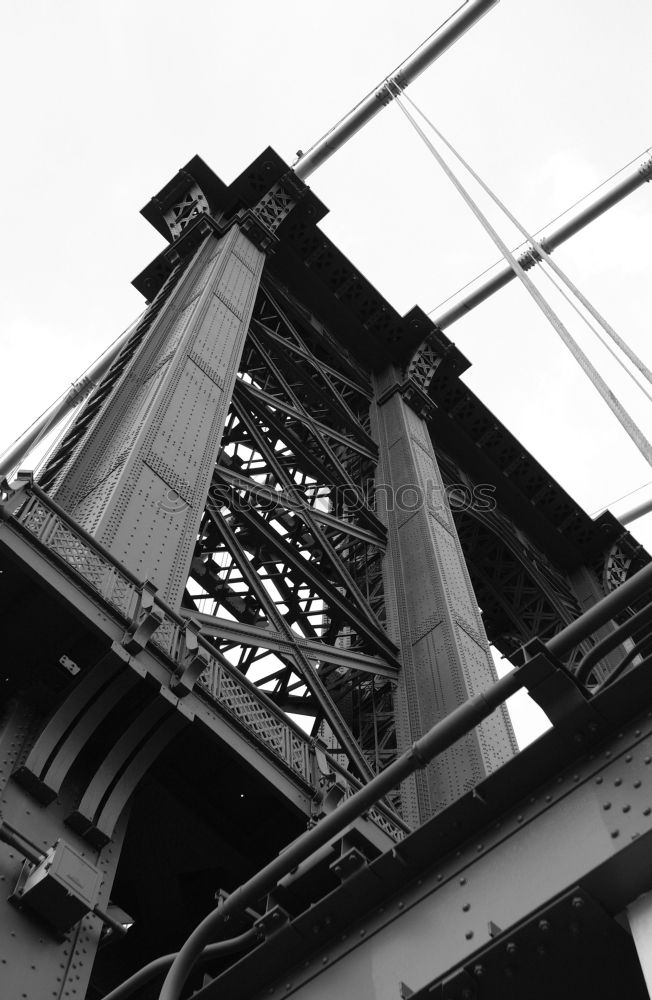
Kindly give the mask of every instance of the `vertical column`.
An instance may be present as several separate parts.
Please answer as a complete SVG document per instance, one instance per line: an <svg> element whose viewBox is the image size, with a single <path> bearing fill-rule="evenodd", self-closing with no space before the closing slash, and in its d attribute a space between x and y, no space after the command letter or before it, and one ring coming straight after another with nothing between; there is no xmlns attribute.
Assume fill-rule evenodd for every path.
<svg viewBox="0 0 652 1000"><path fill-rule="evenodd" d="M406 400L411 397L427 404L427 399L410 381L401 383L394 369L377 378L374 420L380 454L377 483L378 512L388 527L388 548L384 566L385 589L389 635L401 649L402 669L396 704L397 737L401 751L465 700L488 687L497 676L425 421ZM508 714L503 707L402 788L406 819L418 824L450 803L509 758L517 748Z"/></svg>
<svg viewBox="0 0 652 1000"><path fill-rule="evenodd" d="M105 404L56 491L56 497L82 526L97 537L120 561L140 577L151 580L165 599L178 608L182 597L200 519L206 498L265 257L235 226L219 239L210 235L196 255L126 371Z"/></svg>

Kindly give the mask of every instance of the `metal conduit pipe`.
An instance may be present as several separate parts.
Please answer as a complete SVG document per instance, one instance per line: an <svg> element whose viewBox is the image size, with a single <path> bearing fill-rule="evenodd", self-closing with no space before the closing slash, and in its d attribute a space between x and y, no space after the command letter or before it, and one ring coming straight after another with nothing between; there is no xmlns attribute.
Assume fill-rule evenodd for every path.
<svg viewBox="0 0 652 1000"><path fill-rule="evenodd" d="M391 77L382 81L374 92L367 97L306 153L301 155L293 170L302 181L338 150L385 106L393 99L384 85L389 81L396 81L401 89L405 88L496 4L499 0L468 0L409 57L401 64Z"/></svg>
<svg viewBox="0 0 652 1000"><path fill-rule="evenodd" d="M652 602L615 629L601 640L597 642L581 661L576 672L576 679L581 682L585 681L588 677L592 668L605 656L619 645L623 639L633 635L635 631L648 624L652 618Z"/></svg>
<svg viewBox="0 0 652 1000"><path fill-rule="evenodd" d="M423 768L436 756L449 748L487 717L508 698L526 685L526 671L522 668L504 676L483 693L475 696L456 709L413 744L411 748L362 788L290 845L275 859L230 895L223 905L209 913L195 929L179 952L168 973L159 996L159 1000L178 1000L189 975L204 947L217 932L220 925L236 913L256 903L258 899L273 890L277 882L328 842L412 773ZM652 586L652 564L650 564L547 643L544 647L553 655L562 655L602 625L645 590Z"/></svg>
<svg viewBox="0 0 652 1000"><path fill-rule="evenodd" d="M0 841L18 850L28 861L34 865L39 865L45 856L42 850L35 844L5 821L0 818Z"/></svg>
<svg viewBox="0 0 652 1000"><path fill-rule="evenodd" d="M640 653L650 641L650 633L636 643L598 687L594 693L598 693L602 691L620 677L626 668ZM646 668L652 661L652 657L648 655L639 665L640 668Z"/></svg>
<svg viewBox="0 0 652 1000"><path fill-rule="evenodd" d="M556 228L544 233L538 241L546 252L550 252L652 178L652 149L648 149L637 161L624 171L622 176L604 192L595 195L588 203L574 211ZM443 331L516 277L511 267L501 261L499 269L486 278L461 300L436 315L430 314L433 322ZM529 244L515 250L520 264L526 268L532 265L537 257L536 252Z"/></svg>
<svg viewBox="0 0 652 1000"><path fill-rule="evenodd" d="M166 972L172 964L176 957L176 953L170 953L151 962L138 971L105 996L102 1000L126 1000L142 987L158 976ZM236 937L216 943L205 948L199 957L198 963L203 963L244 950L255 944L261 935L258 929L254 928Z"/></svg>
<svg viewBox="0 0 652 1000"><path fill-rule="evenodd" d="M572 650L575 646L613 618L646 590L652 591L652 563L650 563L615 590L554 636L544 645L552 656L560 657Z"/></svg>

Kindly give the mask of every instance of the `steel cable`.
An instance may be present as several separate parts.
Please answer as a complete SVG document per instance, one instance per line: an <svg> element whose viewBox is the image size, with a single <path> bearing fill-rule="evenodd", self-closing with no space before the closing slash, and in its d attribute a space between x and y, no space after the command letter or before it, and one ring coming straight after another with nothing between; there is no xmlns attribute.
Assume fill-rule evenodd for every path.
<svg viewBox="0 0 652 1000"><path fill-rule="evenodd" d="M407 109L398 91L398 86L394 83L397 90L395 102L429 150L453 185L500 251L511 267L515 275L521 282L554 328L558 335L602 397L648 463L652 466L652 446L601 376L560 319L528 276L520 262L518 261L461 182Z"/></svg>

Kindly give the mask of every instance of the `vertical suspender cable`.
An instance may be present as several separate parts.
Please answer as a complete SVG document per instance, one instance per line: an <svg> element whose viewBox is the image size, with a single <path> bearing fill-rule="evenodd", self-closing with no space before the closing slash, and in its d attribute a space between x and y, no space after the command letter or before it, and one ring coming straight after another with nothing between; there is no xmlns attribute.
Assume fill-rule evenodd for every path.
<svg viewBox="0 0 652 1000"><path fill-rule="evenodd" d="M590 380L619 421L648 463L652 466L652 447L615 395L605 382L557 315L553 310L476 203L404 105L400 96L395 94L397 104L465 202L498 248L518 278L544 314Z"/></svg>
<svg viewBox="0 0 652 1000"><path fill-rule="evenodd" d="M540 273L544 275L549 282L552 283L559 293L594 334L619 365L632 380L638 389L652 402L652 395L645 386L640 383L632 371L627 367L622 359L602 335L598 329L591 322L581 311L578 306L564 290L562 286L543 266Z"/></svg>
<svg viewBox="0 0 652 1000"><path fill-rule="evenodd" d="M498 197L408 95L402 95L429 126L435 134L476 181L485 192L504 213L533 247L532 256L537 263L537 256L547 263L550 268L565 284L591 315L648 381L652 384L652 373L644 363L583 294L551 257L543 245L545 240L537 241L522 225Z"/></svg>

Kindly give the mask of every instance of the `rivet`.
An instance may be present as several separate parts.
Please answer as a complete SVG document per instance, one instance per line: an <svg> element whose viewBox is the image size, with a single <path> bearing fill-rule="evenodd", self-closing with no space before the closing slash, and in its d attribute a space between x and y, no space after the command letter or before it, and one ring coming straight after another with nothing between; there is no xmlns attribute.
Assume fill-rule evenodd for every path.
<svg viewBox="0 0 652 1000"><path fill-rule="evenodd" d="M619 833L620 831L616 829L611 832L611 835L612 839L616 839L619 835Z"/></svg>
<svg viewBox="0 0 652 1000"><path fill-rule="evenodd" d="M609 758L612 756L612 752L609 750L608 749L605 753L605 758Z"/></svg>
<svg viewBox="0 0 652 1000"><path fill-rule="evenodd" d="M436 877L437 879L437 881L441 881L443 879L443 875L440 873L438 873Z"/></svg>
<svg viewBox="0 0 652 1000"><path fill-rule="evenodd" d="M462 886L466 885L466 878L462 877L461 879L460 877L459 884Z"/></svg>
<svg viewBox="0 0 652 1000"><path fill-rule="evenodd" d="M631 754L627 754L625 758L625 761L629 763L633 759Z"/></svg>
<svg viewBox="0 0 652 1000"><path fill-rule="evenodd" d="M630 806L629 804L625 804L627 805L623 806L622 811L625 813L629 812L631 807Z"/></svg>
<svg viewBox="0 0 652 1000"><path fill-rule="evenodd" d="M603 777L601 776L597 778L595 783L599 785L603 783Z"/></svg>
<svg viewBox="0 0 652 1000"><path fill-rule="evenodd" d="M648 816L652 812L652 808L650 807L646 807L643 811L643 815Z"/></svg>
<svg viewBox="0 0 652 1000"><path fill-rule="evenodd" d="M538 922L538 929L542 932L547 933L550 929L550 925L549 920L543 919Z"/></svg>
<svg viewBox="0 0 652 1000"><path fill-rule="evenodd" d="M606 802L605 804L604 802L603 808L604 810L608 810L611 808L611 804L610 802Z"/></svg>
<svg viewBox="0 0 652 1000"><path fill-rule="evenodd" d="M573 781L575 782L579 781L579 776L580 775L576 774L574 775L573 776Z"/></svg>
<svg viewBox="0 0 652 1000"><path fill-rule="evenodd" d="M614 782L614 785L617 787L621 785L622 784L622 780L621 778L617 778Z"/></svg>
<svg viewBox="0 0 652 1000"><path fill-rule="evenodd" d="M471 940L473 938L474 934L475 933L471 930L466 932L465 936L467 940Z"/></svg>
<svg viewBox="0 0 652 1000"><path fill-rule="evenodd" d="M483 848L483 844L478 844L476 848L476 850L478 853L482 852Z"/></svg>
<svg viewBox="0 0 652 1000"><path fill-rule="evenodd" d="M359 933L359 936L362 937L366 934L366 930L365 929L361 929Z"/></svg>
<svg viewBox="0 0 652 1000"><path fill-rule="evenodd" d="M634 735L636 736L634 737L640 737L641 735L641 730L636 730Z"/></svg>
<svg viewBox="0 0 652 1000"><path fill-rule="evenodd" d="M462 909L464 912L468 912L470 909L470 905L471 904L467 903L463 905Z"/></svg>
<svg viewBox="0 0 652 1000"><path fill-rule="evenodd" d="M638 780L633 783L633 787L637 789L641 787L641 782L642 781Z"/></svg>
<svg viewBox="0 0 652 1000"><path fill-rule="evenodd" d="M584 907L584 901L581 897L577 896L573 898L571 904L574 909L580 909Z"/></svg>
<svg viewBox="0 0 652 1000"><path fill-rule="evenodd" d="M509 942L506 946L506 950L507 954L512 955L516 953L517 949L517 945L513 942Z"/></svg>
<svg viewBox="0 0 652 1000"><path fill-rule="evenodd" d="M401 909L404 907L404 903L403 901L399 901L397 904L397 906L400 910Z"/></svg>
<svg viewBox="0 0 652 1000"><path fill-rule="evenodd" d="M644 763L647 765L651 762L652 758L651 758L648 756L644 758Z"/></svg>
<svg viewBox="0 0 652 1000"><path fill-rule="evenodd" d="M545 801L548 802L548 803L552 801L552 796L549 794L548 793L545 797Z"/></svg>
<svg viewBox="0 0 652 1000"><path fill-rule="evenodd" d="M483 976L485 971L483 964L476 964L473 968L473 974L479 978Z"/></svg>
<svg viewBox="0 0 652 1000"><path fill-rule="evenodd" d="M518 815L517 818L517 822L520 823L523 821L523 817L522 815Z"/></svg>

